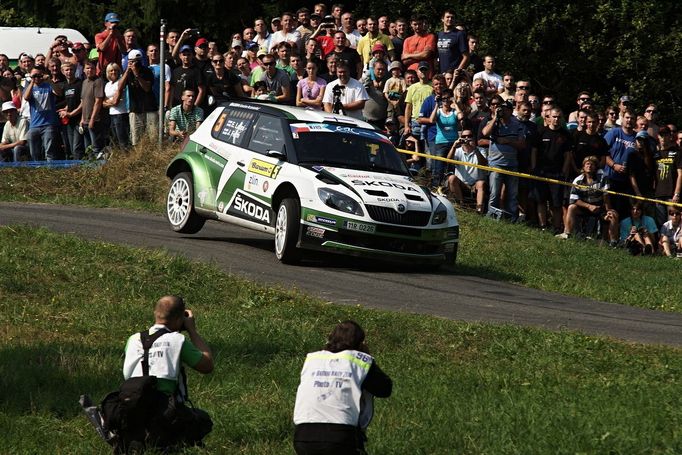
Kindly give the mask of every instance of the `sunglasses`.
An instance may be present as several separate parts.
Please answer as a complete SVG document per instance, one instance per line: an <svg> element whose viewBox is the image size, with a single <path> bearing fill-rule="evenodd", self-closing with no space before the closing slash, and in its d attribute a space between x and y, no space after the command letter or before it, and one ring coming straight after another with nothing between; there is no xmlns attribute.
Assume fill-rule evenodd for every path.
<svg viewBox="0 0 682 455"><path fill-rule="evenodd" d="M42 75L38 74L34 74L34 75L29 76L32 78L42 78Z"/></svg>
<svg viewBox="0 0 682 455"><path fill-rule="evenodd" d="M543 101L543 104L547 105L552 104L554 104L554 101L552 100L545 100L547 101Z"/></svg>
<svg viewBox="0 0 682 455"><path fill-rule="evenodd" d="M271 62L263 62L263 65L267 66L271 66L275 65L275 62L273 61L269 61Z"/></svg>
<svg viewBox="0 0 682 455"><path fill-rule="evenodd" d="M226 60L222 59L220 60L213 60L211 61L215 64L219 64L224 62Z"/></svg>
<svg viewBox="0 0 682 455"><path fill-rule="evenodd" d="M470 139L474 136L470 135L461 135L460 137L463 139Z"/></svg>
<svg viewBox="0 0 682 455"><path fill-rule="evenodd" d="M657 113L657 110L654 110L648 109L644 112L649 113Z"/></svg>
<svg viewBox="0 0 682 455"><path fill-rule="evenodd" d="M682 212L677 211L677 212L670 211L669 213L668 211L669 216L678 216L682 214Z"/></svg>
<svg viewBox="0 0 682 455"><path fill-rule="evenodd" d="M586 101L591 101L591 98L579 98L579 101L585 102Z"/></svg>
<svg viewBox="0 0 682 455"><path fill-rule="evenodd" d="M529 86L516 86L517 90L529 90Z"/></svg>
<svg viewBox="0 0 682 455"><path fill-rule="evenodd" d="M609 112L608 115L610 116L614 116L618 114L615 112Z"/></svg>

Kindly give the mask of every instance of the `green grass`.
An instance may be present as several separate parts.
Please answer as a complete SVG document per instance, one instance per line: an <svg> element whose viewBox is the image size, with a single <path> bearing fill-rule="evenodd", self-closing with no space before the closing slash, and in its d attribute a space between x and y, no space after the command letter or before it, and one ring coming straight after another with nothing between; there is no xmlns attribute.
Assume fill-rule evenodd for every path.
<svg viewBox="0 0 682 455"><path fill-rule="evenodd" d="M629 344L567 332L555 333L535 329L462 323L423 316L367 310L359 307L327 305L294 291L268 289L225 274L209 265L195 263L163 253L84 241L74 237L17 226L0 229L0 452L12 454L109 454L108 447L96 437L75 401L86 391L98 400L120 383L124 340L132 333L151 324L151 306L160 295L171 292L183 295L197 315L199 330L213 348L217 370L206 376L190 373L190 390L195 403L210 412L216 424L204 450L191 450L187 453L291 454L292 412L298 376L306 352L320 349L329 330L340 320L353 317L367 330L370 349L394 382L394 396L376 403L376 416L369 430L369 451L374 454L674 454L682 452L682 350Z"/></svg>
<svg viewBox="0 0 682 455"><path fill-rule="evenodd" d="M557 240L552 236L535 229L482 218L468 211L460 210L461 239L457 273L483 277L539 289L611 302L673 312L682 312L682 286L677 286L673 278L679 276L680 262L661 257L630 257L623 249L615 250L589 242ZM117 155L101 168L84 167L61 170L39 169L5 169L0 184L0 200L88 205L98 207L116 207L162 213L168 181L164 174L165 167L178 148L170 148L159 151L152 145L147 144L133 150L129 155Z"/></svg>

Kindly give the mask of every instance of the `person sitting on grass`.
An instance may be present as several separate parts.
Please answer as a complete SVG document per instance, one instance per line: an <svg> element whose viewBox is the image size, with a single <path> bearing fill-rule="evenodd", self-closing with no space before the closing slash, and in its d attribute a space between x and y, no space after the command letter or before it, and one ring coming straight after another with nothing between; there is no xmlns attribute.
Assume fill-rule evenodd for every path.
<svg viewBox="0 0 682 455"><path fill-rule="evenodd" d="M632 255L650 255L654 253L655 237L658 231L655 221L650 217L643 214L643 202L637 201L632 204L631 211L631 216L623 220L620 225L620 238L624 245Z"/></svg>
<svg viewBox="0 0 682 455"><path fill-rule="evenodd" d="M461 164L449 164L450 169L447 180L449 192L454 196L456 201L461 203L463 200L463 189L472 190L476 193L476 212L484 215L486 191L487 172L472 166L468 166ZM447 156L448 159L469 163L487 166L487 160L481 153L479 149L476 145L476 140L473 131L470 127L465 127L461 132L459 139L454 143Z"/></svg>
<svg viewBox="0 0 682 455"><path fill-rule="evenodd" d="M668 212L670 219L661 226L660 233L660 239L659 243L664 253L668 257L682 257L682 213L679 208L673 207L669 207Z"/></svg>
<svg viewBox="0 0 682 455"><path fill-rule="evenodd" d="M602 170L598 168L599 160L597 156L588 156L583 159L582 166L582 173L572 181L574 185L581 185L589 188L571 187L564 232L555 237L567 240L573 233L579 217L595 217L608 223L608 229L607 238L611 246L615 246L618 241L618 213L611 208L608 194L601 192L609 188L608 182Z"/></svg>

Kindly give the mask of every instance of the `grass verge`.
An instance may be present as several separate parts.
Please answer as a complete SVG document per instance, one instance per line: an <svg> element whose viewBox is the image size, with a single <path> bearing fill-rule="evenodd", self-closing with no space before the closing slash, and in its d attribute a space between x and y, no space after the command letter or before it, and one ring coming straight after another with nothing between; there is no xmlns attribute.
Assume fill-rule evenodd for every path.
<svg viewBox="0 0 682 455"><path fill-rule="evenodd" d="M160 295L171 292L183 295L197 314L199 330L215 351L216 370L208 377L190 373L190 389L195 403L210 412L216 424L204 450L194 449L187 453L291 454L291 417L300 368L306 352L319 349L327 333L337 321L353 317L366 328L371 351L394 380L394 396L376 402L376 415L369 431L369 451L376 454L503 454L553 453L672 454L682 452L682 350L629 344L570 333L552 333L535 329L462 323L427 317L324 304L293 291L267 289L224 274L212 267L157 252L84 241L77 238L24 227L0 227L0 397L0 446L5 454L45 453L82 454L108 453L108 447L97 438L75 403L80 393L88 392L97 400L120 383L123 346L128 334L150 325L152 304Z"/></svg>

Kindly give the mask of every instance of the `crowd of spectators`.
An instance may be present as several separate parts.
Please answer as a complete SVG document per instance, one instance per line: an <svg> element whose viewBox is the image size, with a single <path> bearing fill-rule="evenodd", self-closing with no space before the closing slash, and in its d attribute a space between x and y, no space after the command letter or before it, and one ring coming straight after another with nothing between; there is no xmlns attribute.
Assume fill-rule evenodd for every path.
<svg viewBox="0 0 682 455"><path fill-rule="evenodd" d="M600 189L678 203L682 192L682 131L658 119L658 106L623 94L613 106L596 106L589 91L578 92L575 108L566 115L554 94L532 88L532 76L519 78L509 72L497 73L495 55L478 55L478 38L457 21L455 11L445 10L432 31L426 18L356 17L341 4L316 4L313 9L303 8L269 19L257 18L251 26L233 34L226 44L203 36L198 29L170 30L167 34L163 101L168 138L181 141L193 132L218 101L235 97L249 97L346 115L365 120L388 135L398 147L511 172L482 171L473 166L444 164L443 160L405 157L413 170L425 173L433 185L460 202L473 199L477 213L523 221L554 232L559 238L600 236L612 244L626 244L633 254L649 254L658 251L673 257L682 251L680 208L657 203L635 204L626 196L607 196ZM45 55L22 55L16 68L10 68L7 58L0 54L0 96L6 121L0 147L0 160L81 159L87 149L98 156L109 142L125 150L145 136L155 137L159 120L160 54L158 44L140 45L135 29L119 30L119 15L110 12L104 19L104 30L90 43L70 43L66 37L57 38ZM536 175L548 180L538 181L518 177L514 172ZM584 185L573 187L556 184L557 180Z"/></svg>

